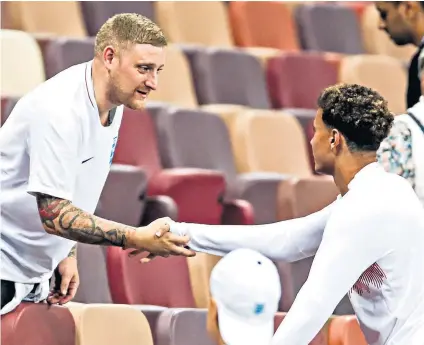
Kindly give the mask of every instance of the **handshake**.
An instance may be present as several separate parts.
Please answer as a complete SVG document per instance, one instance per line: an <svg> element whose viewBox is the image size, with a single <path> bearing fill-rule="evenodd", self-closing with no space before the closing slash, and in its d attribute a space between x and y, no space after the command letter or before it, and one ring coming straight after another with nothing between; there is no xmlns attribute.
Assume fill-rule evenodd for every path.
<svg viewBox="0 0 424 345"><path fill-rule="evenodd" d="M171 219L167 217L157 219L145 227L137 228L135 231L128 234L126 244L124 249L135 249L128 254L131 257L141 254L143 252L149 252L148 257L141 259L141 263L147 263L157 256L167 257L171 255L178 256L192 257L196 255L196 253L188 248L189 237L185 235L181 236L170 232L171 224L177 224Z"/></svg>

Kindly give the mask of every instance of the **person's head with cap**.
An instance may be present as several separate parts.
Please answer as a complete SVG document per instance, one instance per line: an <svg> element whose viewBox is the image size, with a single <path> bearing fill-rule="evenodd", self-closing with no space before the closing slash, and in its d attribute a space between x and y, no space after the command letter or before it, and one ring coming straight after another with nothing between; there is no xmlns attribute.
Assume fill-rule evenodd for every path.
<svg viewBox="0 0 424 345"><path fill-rule="evenodd" d="M207 326L209 334L216 340L218 345L253 345L270 343L274 333L274 316L277 311L281 294L281 288L279 274L273 262L256 251L248 249L237 249L224 256L213 269L210 280L211 301L209 306Z"/></svg>

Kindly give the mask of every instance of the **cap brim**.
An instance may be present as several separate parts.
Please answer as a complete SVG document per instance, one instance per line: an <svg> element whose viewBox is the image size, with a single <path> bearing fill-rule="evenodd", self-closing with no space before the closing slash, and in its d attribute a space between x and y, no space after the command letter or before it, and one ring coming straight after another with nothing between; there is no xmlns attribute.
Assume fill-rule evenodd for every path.
<svg viewBox="0 0 424 345"><path fill-rule="evenodd" d="M265 321L260 323L242 320L228 311L223 307L218 306L218 315L220 334L226 345L265 345L270 344L274 333L274 320Z"/></svg>

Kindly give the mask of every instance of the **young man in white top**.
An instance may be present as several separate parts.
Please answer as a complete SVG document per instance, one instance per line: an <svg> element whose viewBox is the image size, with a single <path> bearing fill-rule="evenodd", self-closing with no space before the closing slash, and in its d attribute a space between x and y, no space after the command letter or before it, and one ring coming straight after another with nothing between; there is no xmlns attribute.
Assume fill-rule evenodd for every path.
<svg viewBox="0 0 424 345"><path fill-rule="evenodd" d="M235 250L228 254L219 261L212 271L210 279L210 290L211 296L207 320L207 328L210 335L215 341L217 345L256 345L261 344L266 345L270 343L274 333L274 317L278 309L279 301L281 297L281 288L279 275L277 269L272 261L255 251L243 248Z"/></svg>
<svg viewBox="0 0 424 345"><path fill-rule="evenodd" d="M19 101L0 131L1 177L1 265L1 314L11 311L23 300L41 301L47 298L50 303L65 303L74 297L79 281L75 256L76 242L152 251L162 256L175 255L193 256L194 252L184 248L187 238L169 233L163 239L155 236L156 231L169 229L166 224L155 222L146 227L136 228L97 217L93 215L109 171L116 144L124 106L134 109L141 109L148 94L157 88L158 74L164 65L166 40L160 28L147 18L136 14L119 14L109 19L101 28L96 36L94 57L92 61L71 67L43 83ZM49 296L49 281L55 268L59 283Z"/></svg>
<svg viewBox="0 0 424 345"><path fill-rule="evenodd" d="M271 259L291 262L315 255L309 276L296 298L288 314L273 338L271 345L307 345L324 325L343 296L348 293L353 307L369 345L422 345L424 337L424 209L413 189L407 180L395 174L387 172L376 162L376 152L381 142L389 132L393 119L386 102L377 92L359 85L335 85L324 90L318 100L318 110L314 121L315 135L311 141L315 162L315 169L321 173L331 175L340 191L339 197L331 204L320 211L305 217L271 224L248 226L219 226L179 223L171 223L171 233L190 236L189 247L194 250L222 256L238 248L248 248L258 251ZM143 261L152 259L152 254Z"/></svg>

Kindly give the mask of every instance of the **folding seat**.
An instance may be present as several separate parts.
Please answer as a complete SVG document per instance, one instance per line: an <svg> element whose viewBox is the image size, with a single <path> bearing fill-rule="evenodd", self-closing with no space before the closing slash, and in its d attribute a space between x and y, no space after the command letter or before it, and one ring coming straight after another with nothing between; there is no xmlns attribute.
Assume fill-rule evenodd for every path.
<svg viewBox="0 0 424 345"><path fill-rule="evenodd" d="M318 96L324 88L337 83L338 79L338 72L337 65L329 61L322 55L300 52L298 53L289 53L269 59L267 69L267 78L268 88L273 108L277 109L284 108L295 108L316 109Z"/></svg>
<svg viewBox="0 0 424 345"><path fill-rule="evenodd" d="M379 55L359 55L344 58L341 63L339 77L340 81L346 83L354 83L369 87L379 92L388 102L389 109L396 114L404 113L406 111L405 92L407 88L407 73L399 60L389 56Z"/></svg>
<svg viewBox="0 0 424 345"><path fill-rule="evenodd" d="M227 50L215 48L206 48L182 47L189 60L192 72L197 98L199 104L233 104L246 106L259 109L267 109L271 107L267 90L265 76L261 64L258 59L246 52L233 50Z"/></svg>
<svg viewBox="0 0 424 345"><path fill-rule="evenodd" d="M313 125L316 114L316 110L311 109L293 108L284 108L283 111L292 115L296 117L303 129L305 135L307 151L308 151L308 156L311 168L314 172L315 166L314 159L312 149L310 142L314 135L314 130Z"/></svg>
<svg viewBox="0 0 424 345"><path fill-rule="evenodd" d="M223 47L233 47L230 22L227 13L226 7L222 1L193 2L189 1L158 1L154 3L155 5L155 12L157 21L167 37L173 43L179 43Z"/></svg>
<svg viewBox="0 0 424 345"><path fill-rule="evenodd" d="M326 52L333 52L345 54L363 54L364 50L362 42L360 26L356 13L348 7L342 6L335 6L331 4L309 4L297 7L295 13L297 21L299 34L303 48L307 50Z"/></svg>
<svg viewBox="0 0 424 345"><path fill-rule="evenodd" d="M299 177L307 177L313 175L308 161L305 136L302 127L295 117L283 112L257 111L250 110L245 112L242 116L238 116L236 120L236 128L238 128L235 139L237 143L235 148L235 152L237 168L238 172L271 172Z"/></svg>
<svg viewBox="0 0 424 345"><path fill-rule="evenodd" d="M143 264L138 261L141 258L127 257L131 250L126 250L116 247L107 247L107 262L108 278L112 299L114 303L130 304L138 305L142 304L153 305L175 308L186 307L195 307L195 303L192 291L187 261L186 257L176 257L163 258L159 257L147 264Z"/></svg>
<svg viewBox="0 0 424 345"><path fill-rule="evenodd" d="M201 169L184 168L178 169L163 169L160 160L157 141L157 136L153 121L146 111L135 111L127 108L124 112L120 130L120 134L112 163L131 165L140 167L147 173L148 181L147 196L165 195L173 199L178 209L178 215L175 220L189 222L209 224L220 224L224 207L220 201L225 188L225 179L223 175L216 171ZM240 209L241 214L245 212ZM202 198L198 199L200 194Z"/></svg>
<svg viewBox="0 0 424 345"><path fill-rule="evenodd" d="M209 335L206 328L207 313L207 309L169 309L160 315L157 326L157 341L156 345L216 345L213 339Z"/></svg>
<svg viewBox="0 0 424 345"><path fill-rule="evenodd" d="M330 319L328 326L329 345L366 345L367 343L358 323L357 318L353 315L348 315L344 316L336 316Z"/></svg>
<svg viewBox="0 0 424 345"><path fill-rule="evenodd" d="M231 1L228 8L235 44L240 47L262 47L275 48L283 50L299 50L299 46L295 21L289 8L285 3L268 1L260 2L243 2Z"/></svg>
<svg viewBox="0 0 424 345"><path fill-rule="evenodd" d="M72 316L67 308L59 306L50 306L44 303L33 303L23 302L13 311L5 315L1 316L1 343L5 345L43 345L47 344L52 345L76 345L75 328L75 324Z"/></svg>
<svg viewBox="0 0 424 345"><path fill-rule="evenodd" d="M152 331L146 317L143 313L132 307L127 305L79 304L70 302L67 305L75 321L77 333L77 338L75 344L84 345L100 344L105 345L127 344L136 345L153 345Z"/></svg>
<svg viewBox="0 0 424 345"><path fill-rule="evenodd" d="M58 73L74 65L86 62L92 60L94 56L94 38L86 38L80 39L66 38L54 38L40 39L39 43L43 50L43 54L46 73L47 78L51 78Z"/></svg>
<svg viewBox="0 0 424 345"><path fill-rule="evenodd" d="M196 108L198 104L192 78L190 67L186 57L179 47L170 44L166 49L166 64L164 69L160 74L158 88L156 91L152 91L149 96L149 102L155 101L160 102L164 102L187 108Z"/></svg>
<svg viewBox="0 0 424 345"><path fill-rule="evenodd" d="M24 32L12 30L1 30L0 43L2 48L1 69L1 97L20 97L32 90L40 84L45 81L45 74L42 55L35 39L30 35Z"/></svg>
<svg viewBox="0 0 424 345"><path fill-rule="evenodd" d="M412 45L398 46L393 42L385 31L379 29L379 23L380 21L379 14L374 4L369 4L364 10L362 17L361 24L362 34L365 50L366 53L371 54L387 55L399 59L408 64L418 48Z"/></svg>
<svg viewBox="0 0 424 345"><path fill-rule="evenodd" d="M11 97L13 98L6 97L2 97L1 100L1 111L0 126L2 126L5 122L9 116L19 99L18 97Z"/></svg>
<svg viewBox="0 0 424 345"><path fill-rule="evenodd" d="M237 174L229 134L224 122L219 115L199 110L190 110L175 108L165 109L161 111L150 105L149 109L155 124L158 135L159 149L162 162L165 168L171 168L186 167L216 170L221 172L225 175L227 188L224 199L230 202L235 199L247 200L254 208L255 223L260 224L276 221L276 193L280 183L285 177L274 173L255 173Z"/></svg>
<svg viewBox="0 0 424 345"><path fill-rule="evenodd" d="M136 13L141 14L153 20L154 20L154 8L153 1L106 1L102 2L96 1L82 1L80 4L86 28L89 36L95 36L100 28L108 19L117 14L122 13Z"/></svg>
<svg viewBox="0 0 424 345"><path fill-rule="evenodd" d="M16 1L8 3L8 10L11 15L11 19L13 27L19 30L35 34L51 34L59 36L74 37L86 37L86 31L79 3L78 1L43 2L39 1Z"/></svg>

